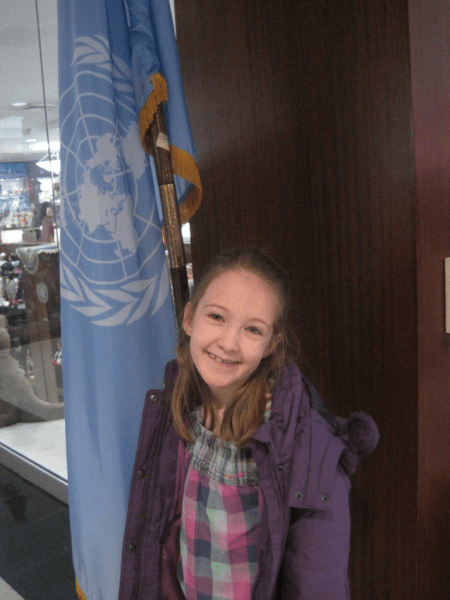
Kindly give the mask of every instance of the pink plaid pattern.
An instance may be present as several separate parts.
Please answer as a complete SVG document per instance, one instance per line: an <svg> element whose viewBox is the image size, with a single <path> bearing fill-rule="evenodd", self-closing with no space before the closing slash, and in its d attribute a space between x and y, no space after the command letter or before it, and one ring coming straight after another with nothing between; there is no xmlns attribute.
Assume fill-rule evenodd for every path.
<svg viewBox="0 0 450 600"><path fill-rule="evenodd" d="M232 443L221 443L213 433L205 429L198 420L194 430L195 442L188 448L189 456L183 503L180 542L181 558L178 571L180 582L187 600L250 600L252 584L256 573L256 547L259 516L258 480L256 466L248 449L240 450Z"/></svg>

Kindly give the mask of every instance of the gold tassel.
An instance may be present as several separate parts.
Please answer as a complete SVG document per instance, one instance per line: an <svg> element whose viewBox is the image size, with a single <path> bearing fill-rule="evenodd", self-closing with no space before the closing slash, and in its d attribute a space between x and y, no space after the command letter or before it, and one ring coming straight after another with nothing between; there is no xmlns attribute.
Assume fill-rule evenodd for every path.
<svg viewBox="0 0 450 600"><path fill-rule="evenodd" d="M202 196L202 187L198 168L193 158L190 154L183 150L174 146L170 145L173 168L174 173L194 185L193 189L180 206L180 216L182 224L188 222L201 204ZM168 95L167 88L167 84L164 78L159 72L149 77L154 88L141 109L139 116L139 125L142 145L149 154L151 150L147 145L145 141L145 135L154 119L159 104L167 100Z"/></svg>
<svg viewBox="0 0 450 600"><path fill-rule="evenodd" d="M174 174L193 184L194 188L192 190L180 206L180 217L182 224L188 222L199 207L202 200L202 187L198 168L192 156L187 152L174 146L170 145L173 169Z"/></svg>
<svg viewBox="0 0 450 600"><path fill-rule="evenodd" d="M139 116L139 124L142 144L146 151L150 153L150 150L145 142L145 135L153 120L156 113L157 107L159 104L167 100L167 85L163 76L159 73L153 74L149 78L154 88L141 109Z"/></svg>
<svg viewBox="0 0 450 600"><path fill-rule="evenodd" d="M79 600L87 600L87 599L82 590L77 580L75 580L76 588L76 592L78 596Z"/></svg>

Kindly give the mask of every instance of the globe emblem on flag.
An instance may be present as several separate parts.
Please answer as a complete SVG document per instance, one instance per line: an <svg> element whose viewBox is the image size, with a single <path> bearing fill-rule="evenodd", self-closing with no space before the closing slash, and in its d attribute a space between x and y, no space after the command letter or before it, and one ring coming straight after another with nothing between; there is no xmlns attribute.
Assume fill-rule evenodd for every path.
<svg viewBox="0 0 450 600"><path fill-rule="evenodd" d="M62 206L61 295L74 308L99 325L108 326L132 323L144 315L149 309L153 315L162 305L169 291L169 285L149 163L140 143L130 68L119 58L110 54L107 39L81 37L76 47L74 62L78 69L74 82L60 97L61 131L61 176Z"/></svg>
<svg viewBox="0 0 450 600"><path fill-rule="evenodd" d="M131 218L132 214L132 198L138 187L137 178L124 161L116 146L114 135L106 134L96 139L91 136L86 140L92 150L90 158L83 163L78 159L78 170L77 195L70 198L71 204L69 209L86 237L95 245L95 241L112 242L110 251L120 259L128 253L136 250L136 232Z"/></svg>

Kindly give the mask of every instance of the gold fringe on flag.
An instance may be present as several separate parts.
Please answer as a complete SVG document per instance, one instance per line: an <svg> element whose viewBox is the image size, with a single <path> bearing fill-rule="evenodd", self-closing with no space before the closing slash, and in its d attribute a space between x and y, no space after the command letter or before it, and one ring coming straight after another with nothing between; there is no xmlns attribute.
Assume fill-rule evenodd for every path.
<svg viewBox="0 0 450 600"><path fill-rule="evenodd" d="M153 86L153 90L142 107L139 116L139 124L142 144L148 153L150 153L150 149L145 142L145 135L153 120L156 113L157 107L159 104L167 100L167 85L165 79L159 72L150 76L149 78Z"/></svg>
<svg viewBox="0 0 450 600"><path fill-rule="evenodd" d="M76 592L78 596L79 600L87 600L87 599L82 590L77 580L75 580L76 588Z"/></svg>
<svg viewBox="0 0 450 600"><path fill-rule="evenodd" d="M200 206L202 198L202 187L198 168L192 156L187 152L174 146L170 145L171 156L172 160L174 174L192 183L194 187L179 207L180 211L180 218L182 223L187 223Z"/></svg>
<svg viewBox="0 0 450 600"><path fill-rule="evenodd" d="M193 184L193 188L180 206L180 217L182 224L187 223L200 206L202 198L202 190L200 177L198 168L192 156L187 152L170 144L170 149L174 174ZM154 119L159 104L167 100L168 95L166 82L164 77L159 73L149 76L153 86L153 90L147 99L140 112L139 119L139 123L141 138L141 143L146 151L151 155L151 150L145 140L146 133Z"/></svg>

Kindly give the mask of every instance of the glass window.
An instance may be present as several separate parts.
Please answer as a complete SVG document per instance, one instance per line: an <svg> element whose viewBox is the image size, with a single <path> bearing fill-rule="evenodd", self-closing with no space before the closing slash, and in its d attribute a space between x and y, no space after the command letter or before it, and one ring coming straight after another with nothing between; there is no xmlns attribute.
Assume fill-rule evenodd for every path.
<svg viewBox="0 0 450 600"><path fill-rule="evenodd" d="M64 403L62 383L62 355L60 327L59 268L59 138L58 105L57 0L4 0L1 7L0 70L2 84L0 88L0 461L14 469L22 461L29 468L52 473L56 478L67 479L65 458L64 421Z"/></svg>

